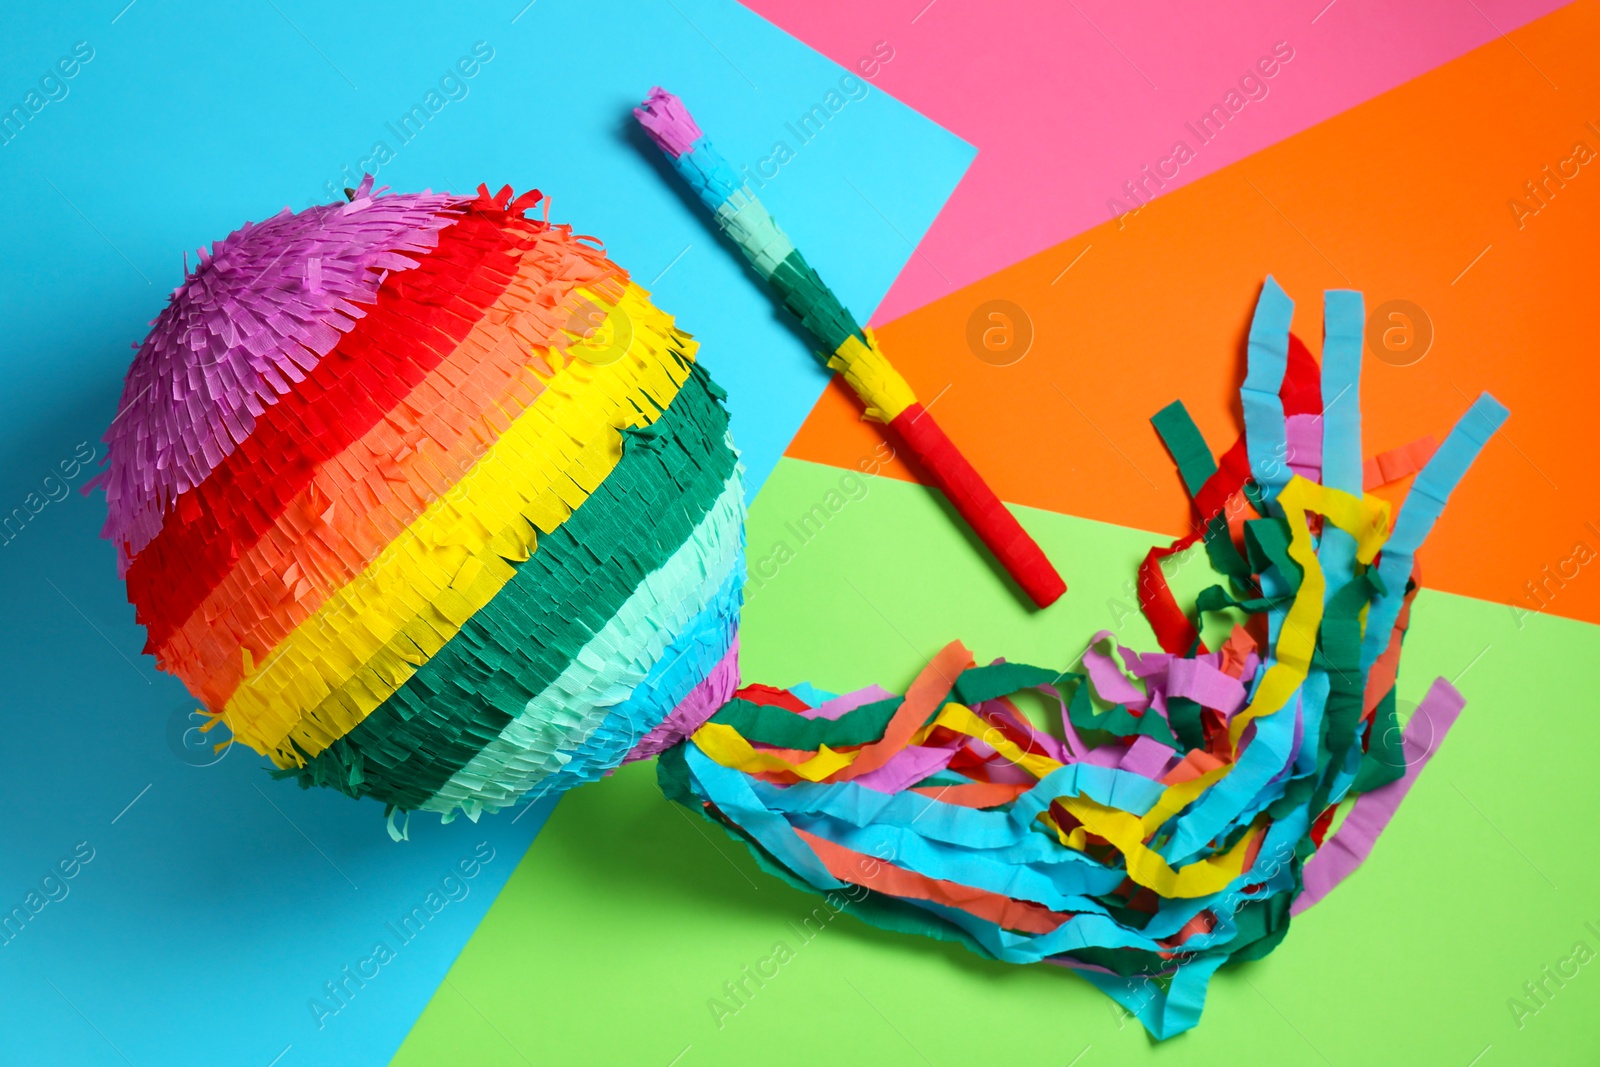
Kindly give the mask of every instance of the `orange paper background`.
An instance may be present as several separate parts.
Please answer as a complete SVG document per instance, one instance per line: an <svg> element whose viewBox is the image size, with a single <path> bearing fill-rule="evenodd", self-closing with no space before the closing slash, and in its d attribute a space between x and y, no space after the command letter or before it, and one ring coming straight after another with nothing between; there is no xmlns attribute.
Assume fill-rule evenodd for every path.
<svg viewBox="0 0 1600 1067"><path fill-rule="evenodd" d="M1572 559L1578 541L1600 551L1600 476L1589 440L1600 379L1593 322L1600 300L1600 156L1580 167L1537 213L1517 218L1513 197L1534 208L1525 186L1571 158L1577 141L1600 154L1600 5L1586 2L1561 10L1329 121L879 328L881 345L1003 500L1175 535L1189 529L1188 500L1147 417L1174 398L1183 398L1216 453L1238 434L1244 337L1262 278L1272 272L1296 301L1295 331L1317 352L1321 343L1321 290L1350 287L1365 292L1369 312L1389 299L1411 300L1428 314L1436 335L1427 356L1408 367L1385 364L1368 351L1363 382L1364 439L1368 456L1431 432L1440 439L1478 391L1489 390L1513 412L1456 495L1419 559L1425 585L1536 610L1527 583L1543 585L1546 611L1600 623L1600 580ZM860 422L858 404L836 380L787 451L791 456L852 468L877 445L879 428ZM968 320L979 305L998 298L1024 308L1035 334L1028 354L1003 368L977 359L966 343ZM898 460L883 468L899 478L913 477Z"/></svg>

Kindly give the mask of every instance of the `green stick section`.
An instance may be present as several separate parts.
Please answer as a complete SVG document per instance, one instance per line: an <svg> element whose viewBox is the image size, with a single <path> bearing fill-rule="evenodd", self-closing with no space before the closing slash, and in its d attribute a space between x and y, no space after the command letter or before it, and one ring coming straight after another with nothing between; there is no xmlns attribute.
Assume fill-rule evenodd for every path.
<svg viewBox="0 0 1600 1067"><path fill-rule="evenodd" d="M762 872L747 853L661 798L652 765L636 766L565 797L396 1057L398 1065L600 1062L703 1064L982 1064L1002 1055L1021 1064L1067 1064L1090 1046L1079 1067L1158 1063L1183 1066L1469 1063L1491 1044L1479 1067L1600 1061L1600 962L1587 965L1538 1005L1522 991L1585 945L1599 954L1600 858L1588 843L1600 814L1599 733L1586 667L1600 656L1600 628L1544 615L1518 620L1509 607L1424 590L1416 602L1400 678L1399 711L1404 718L1436 675L1457 678L1468 708L1363 868L1293 925L1271 957L1219 973L1198 1029L1160 1047L1088 984L1048 964L1023 969L982 960L958 945L883 933ZM1110 628L1131 647L1155 648L1128 581L1155 535L1019 507L1020 520L1053 558L1068 561L1071 592L1051 613L1029 613L989 574L937 497L920 487L786 458L760 493L749 523L750 584L742 640L745 679L779 685L808 680L837 692L876 682L899 691L944 642L960 636L980 657L1056 664L1078 654L1095 629ZM1180 602L1217 580L1198 545L1169 576ZM1538 1011L1514 1020L1509 998ZM1226 622L1208 617L1208 639Z"/></svg>

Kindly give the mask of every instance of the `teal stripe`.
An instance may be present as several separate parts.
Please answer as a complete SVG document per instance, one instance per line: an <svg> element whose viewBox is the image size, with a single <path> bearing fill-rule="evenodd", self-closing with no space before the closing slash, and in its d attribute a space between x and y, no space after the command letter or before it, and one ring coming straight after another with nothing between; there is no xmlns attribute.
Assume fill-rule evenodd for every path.
<svg viewBox="0 0 1600 1067"><path fill-rule="evenodd" d="M352 731L292 774L304 785L328 785L354 796L373 796L406 810L417 809L507 725L611 618L643 580L677 549L719 496L737 461L727 437L728 414L719 402L724 395L696 364L666 412L649 428L624 431L624 454L614 470L564 524L540 539L537 548L498 595L409 680Z"/></svg>
<svg viewBox="0 0 1600 1067"><path fill-rule="evenodd" d="M748 185L738 181L729 165L705 137L699 138L687 152L671 160L676 170L713 214L718 225L760 275L773 285L782 301L821 345L821 351L813 353L824 366L831 355L851 336L865 340L859 324L804 259Z"/></svg>
<svg viewBox="0 0 1600 1067"><path fill-rule="evenodd" d="M475 755L424 805L428 810L448 812L460 806L471 815L483 808L494 810L514 804L522 794L563 769L570 756L647 675L673 635L709 602L738 561L742 545L744 514L742 483L735 470L715 504L681 546L635 590L612 618L568 661L561 674L526 705L498 736Z"/></svg>

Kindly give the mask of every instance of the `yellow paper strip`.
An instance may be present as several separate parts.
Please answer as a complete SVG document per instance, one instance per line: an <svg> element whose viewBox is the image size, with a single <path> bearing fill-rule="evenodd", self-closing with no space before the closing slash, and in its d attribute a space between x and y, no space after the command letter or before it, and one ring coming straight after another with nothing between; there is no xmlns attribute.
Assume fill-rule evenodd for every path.
<svg viewBox="0 0 1600 1067"><path fill-rule="evenodd" d="M1288 553L1303 569L1301 585L1283 623L1275 650L1275 662L1269 667L1250 704L1235 715L1230 724L1230 742L1235 751L1249 722L1280 710L1307 677L1324 608L1325 579L1316 556L1307 520L1307 511L1316 511L1357 541L1357 561L1370 565L1389 534L1390 504L1369 494L1360 499L1337 489L1321 486L1296 474L1277 497L1286 512L1291 538Z"/></svg>
<svg viewBox="0 0 1600 1067"><path fill-rule="evenodd" d="M722 766L737 769L747 773L762 772L792 773L808 781L819 782L851 764L857 756L855 752L837 752L822 744L816 755L801 763L796 764L772 754L758 751L734 728L725 724L707 722L691 736L694 742L704 754Z"/></svg>
<svg viewBox="0 0 1600 1067"><path fill-rule="evenodd" d="M1125 811L1104 806L1088 797L1062 797L1058 802L1082 823L1087 832L1103 838L1122 852L1129 878L1165 897L1190 898L1219 892L1242 873L1245 859L1253 843L1265 830L1254 826L1227 852L1200 860L1179 869L1172 868L1160 855L1145 844L1146 821Z"/></svg>

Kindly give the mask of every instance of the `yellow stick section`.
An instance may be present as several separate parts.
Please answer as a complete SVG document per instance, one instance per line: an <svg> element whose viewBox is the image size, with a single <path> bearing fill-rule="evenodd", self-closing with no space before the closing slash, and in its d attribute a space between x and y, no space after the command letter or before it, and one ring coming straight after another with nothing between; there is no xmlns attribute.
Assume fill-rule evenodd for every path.
<svg viewBox="0 0 1600 1067"><path fill-rule="evenodd" d="M880 351L871 328L863 328L865 343L851 334L828 360L828 367L840 372L865 405L865 418L884 423L889 423L917 400L911 388Z"/></svg>

